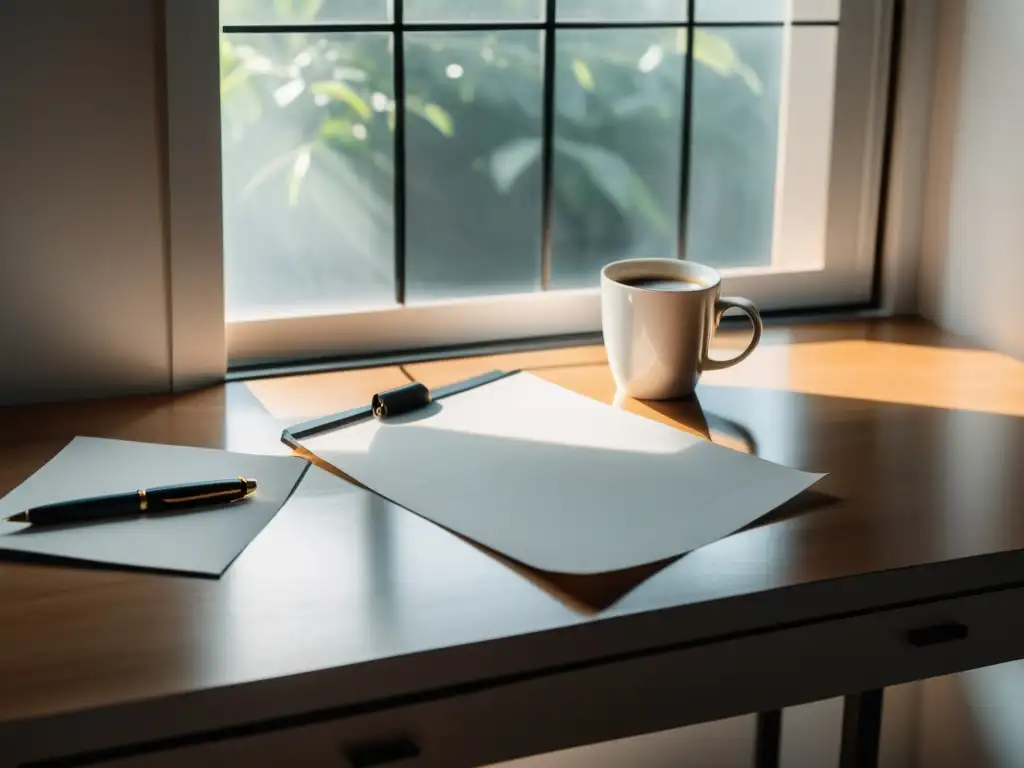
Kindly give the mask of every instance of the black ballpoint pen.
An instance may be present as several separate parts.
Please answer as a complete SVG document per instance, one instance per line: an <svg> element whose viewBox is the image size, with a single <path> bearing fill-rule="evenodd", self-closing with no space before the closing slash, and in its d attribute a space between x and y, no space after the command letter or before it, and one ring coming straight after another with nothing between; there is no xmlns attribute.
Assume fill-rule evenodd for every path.
<svg viewBox="0 0 1024 768"><path fill-rule="evenodd" d="M247 497L256 491L257 484L255 480L238 477L231 479L149 488L125 493L59 502L29 509L7 518L6 522L46 525L77 523L105 519L190 509L201 506L227 504Z"/></svg>

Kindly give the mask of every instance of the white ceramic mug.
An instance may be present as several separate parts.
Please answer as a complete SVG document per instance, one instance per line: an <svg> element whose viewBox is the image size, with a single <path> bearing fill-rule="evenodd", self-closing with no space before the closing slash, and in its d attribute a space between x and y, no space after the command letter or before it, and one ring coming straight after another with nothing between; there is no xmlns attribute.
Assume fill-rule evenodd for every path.
<svg viewBox="0 0 1024 768"><path fill-rule="evenodd" d="M605 345L612 374L620 391L634 398L660 400L678 398L692 393L702 372L725 368L741 362L754 350L762 335L762 320L756 307L748 299L720 296L721 276L712 267L675 259L629 259L608 264L601 273L602 323ZM753 325L753 335L746 349L734 358L722 362L709 357L710 343L723 313L730 308L740 309L748 315ZM681 290L659 290L634 284L650 280L666 280L687 283Z"/></svg>

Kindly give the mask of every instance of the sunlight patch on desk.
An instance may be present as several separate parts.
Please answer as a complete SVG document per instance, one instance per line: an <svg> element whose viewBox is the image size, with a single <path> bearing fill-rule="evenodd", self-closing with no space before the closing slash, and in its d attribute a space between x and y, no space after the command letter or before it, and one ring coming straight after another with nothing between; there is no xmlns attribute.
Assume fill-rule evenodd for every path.
<svg viewBox="0 0 1024 768"><path fill-rule="evenodd" d="M407 384L408 379L397 366L391 366L328 372L278 378L256 379L244 384L272 417L292 423L367 405L375 393Z"/></svg>
<svg viewBox="0 0 1024 768"><path fill-rule="evenodd" d="M702 384L718 387L751 387L814 395L937 408L965 410L1024 417L1024 363L993 351L919 346L880 341L842 340L759 347L744 363L734 368L705 373Z"/></svg>

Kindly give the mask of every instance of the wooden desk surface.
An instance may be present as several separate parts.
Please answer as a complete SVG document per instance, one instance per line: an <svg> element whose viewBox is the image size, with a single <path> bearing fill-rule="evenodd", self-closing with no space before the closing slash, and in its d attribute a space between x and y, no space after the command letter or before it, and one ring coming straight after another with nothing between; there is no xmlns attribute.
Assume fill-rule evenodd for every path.
<svg viewBox="0 0 1024 768"><path fill-rule="evenodd" d="M219 581L1 559L0 569L0 755L11 738L46 738L47 728L75 716L77 747L95 748L94 733L125 715L118 705L145 703L149 717L137 726L137 739L164 737L169 729L207 728L408 693L642 648L1024 581L1024 363L972 348L922 323L890 321L771 329L747 364L705 376L695 401L647 404L628 400L618 405L787 465L830 474L812 491L734 536L685 556L643 580L555 584L519 570L394 505L319 470ZM615 393L600 347L584 347L230 384L190 394L0 410L0 494L20 483L76 434L281 453L280 426L368 402L372 393L415 378L433 387L490 369L518 367L607 403ZM217 690L263 681L244 702L217 712ZM738 346L744 338L725 335L719 347ZM593 610L625 591L609 608Z"/></svg>

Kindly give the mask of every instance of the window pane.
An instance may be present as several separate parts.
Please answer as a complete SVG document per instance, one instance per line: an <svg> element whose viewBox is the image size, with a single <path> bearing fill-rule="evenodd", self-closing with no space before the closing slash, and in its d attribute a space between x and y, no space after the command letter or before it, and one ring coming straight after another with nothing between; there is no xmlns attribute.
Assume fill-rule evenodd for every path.
<svg viewBox="0 0 1024 768"><path fill-rule="evenodd" d="M557 16L561 20L634 21L686 21L688 0L557 0Z"/></svg>
<svg viewBox="0 0 1024 768"><path fill-rule="evenodd" d="M692 144L687 253L689 259L719 266L757 265L770 263L773 228L783 29L771 28L713 28L696 30L694 48L695 63L694 78Z"/></svg>
<svg viewBox="0 0 1024 768"><path fill-rule="evenodd" d="M220 0L221 25L254 25L295 24L315 22L329 23L364 22L388 22L388 0Z"/></svg>
<svg viewBox="0 0 1024 768"><path fill-rule="evenodd" d="M677 252L681 146L685 32L681 29L615 29L611 30L560 30L557 35L555 143L553 173L555 198L552 287L560 288L598 285L600 268L617 259L646 256L675 257Z"/></svg>
<svg viewBox="0 0 1024 768"><path fill-rule="evenodd" d="M431 22L532 21L539 21L543 16L543 0L404 0L404 17L407 22Z"/></svg>
<svg viewBox="0 0 1024 768"><path fill-rule="evenodd" d="M529 29L486 32L424 32L406 34L406 113L407 207L406 296L411 301L460 296L529 291L539 287L541 199L540 149L542 100L540 33Z"/></svg>
<svg viewBox="0 0 1024 768"><path fill-rule="evenodd" d="M283 314L327 313L389 303L394 301L393 238L393 136L389 126L389 110L393 109L392 64L389 35L377 33L225 35L222 42L222 68L225 266L229 320Z"/></svg>
<svg viewBox="0 0 1024 768"><path fill-rule="evenodd" d="M838 26L793 26L789 34L787 93L785 99L784 133L781 137L779 195L776 200L773 264L794 268L821 268L825 266L825 252L827 239L836 85L836 65L838 46Z"/></svg>
<svg viewBox="0 0 1024 768"><path fill-rule="evenodd" d="M789 0L697 0L696 19L701 22L759 22L786 21L789 10ZM840 12L840 0L792 0L792 19L799 21L838 21Z"/></svg>

